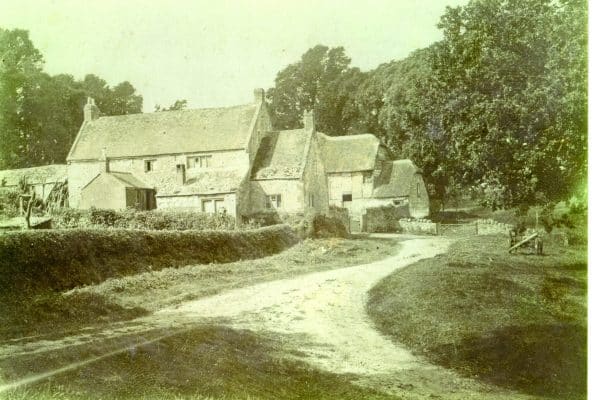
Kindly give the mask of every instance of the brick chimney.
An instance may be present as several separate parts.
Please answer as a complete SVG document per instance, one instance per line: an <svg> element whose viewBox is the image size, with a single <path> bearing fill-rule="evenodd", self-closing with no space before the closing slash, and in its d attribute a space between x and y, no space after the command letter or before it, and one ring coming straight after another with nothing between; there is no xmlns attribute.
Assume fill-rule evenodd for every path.
<svg viewBox="0 0 600 400"><path fill-rule="evenodd" d="M312 110L310 111L305 110L304 113L303 119L304 125L304 129L308 131L314 131L315 129L314 115Z"/></svg>
<svg viewBox="0 0 600 400"><path fill-rule="evenodd" d="M264 89L260 88L256 88L258 89L254 89L254 93L255 103L261 103L264 101L265 93Z"/></svg>
<svg viewBox="0 0 600 400"><path fill-rule="evenodd" d="M97 107L93 98L89 97L88 96L87 101L87 102L84 107L84 120L85 122L89 122L98 119L100 115L100 111L98 107Z"/></svg>
<svg viewBox="0 0 600 400"><path fill-rule="evenodd" d="M181 185L184 185L186 181L186 168L185 164L177 164L176 168L177 172L177 183Z"/></svg>

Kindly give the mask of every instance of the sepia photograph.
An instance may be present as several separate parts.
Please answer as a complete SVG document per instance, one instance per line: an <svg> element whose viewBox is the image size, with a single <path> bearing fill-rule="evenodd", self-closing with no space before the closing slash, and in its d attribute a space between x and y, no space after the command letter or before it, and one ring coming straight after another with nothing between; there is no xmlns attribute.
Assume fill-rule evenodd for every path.
<svg viewBox="0 0 600 400"><path fill-rule="evenodd" d="M589 385L588 283L588 24L587 0L223 0L145 0L0 0L0 400L344 400L581 400L594 397Z"/></svg>

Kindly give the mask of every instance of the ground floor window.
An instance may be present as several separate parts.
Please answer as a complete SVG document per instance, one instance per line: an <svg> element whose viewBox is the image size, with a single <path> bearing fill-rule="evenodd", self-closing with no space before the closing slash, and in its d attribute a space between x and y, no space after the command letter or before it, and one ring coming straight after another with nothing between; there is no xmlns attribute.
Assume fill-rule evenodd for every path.
<svg viewBox="0 0 600 400"><path fill-rule="evenodd" d="M273 194L271 195L266 195L266 203L265 205L267 209L273 208L277 209L281 207L282 200L281 199L281 194Z"/></svg>
<svg viewBox="0 0 600 400"><path fill-rule="evenodd" d="M309 194L308 204L309 202L309 207L314 207L315 203L314 198L314 194Z"/></svg>
<svg viewBox="0 0 600 400"><path fill-rule="evenodd" d="M224 203L224 199L220 198L216 198L218 199L202 199L201 204L201 206L202 212L211 213L222 213L226 212L225 204Z"/></svg>
<svg viewBox="0 0 600 400"><path fill-rule="evenodd" d="M345 202L351 202L352 200L352 194L343 194L342 197L342 201Z"/></svg>

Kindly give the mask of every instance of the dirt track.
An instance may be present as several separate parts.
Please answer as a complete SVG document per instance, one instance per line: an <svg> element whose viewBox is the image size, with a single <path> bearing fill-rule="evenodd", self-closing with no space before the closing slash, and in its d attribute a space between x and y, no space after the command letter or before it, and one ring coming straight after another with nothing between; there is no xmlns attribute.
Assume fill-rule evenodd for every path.
<svg viewBox="0 0 600 400"><path fill-rule="evenodd" d="M306 361L333 372L364 374L380 374L413 367L417 360L406 350L394 344L375 330L365 311L367 292L375 283L395 270L406 266L422 258L431 257L445 251L449 243L445 238L407 240L401 243L401 249L397 255L374 263L309 274L294 278L260 284L230 291L219 295L185 303L175 309L166 309L156 313L162 317L190 320L202 317L226 317L232 326L258 331L264 330L283 334L302 335L304 343L298 342L298 350L302 352Z"/></svg>
<svg viewBox="0 0 600 400"><path fill-rule="evenodd" d="M398 269L409 265L420 259L431 257L446 251L450 241L444 238L413 238L400 238L398 255L373 263L303 275L293 278L262 283L183 303L174 308L166 308L154 314L121 325L115 324L101 332L79 334L54 340L11 341L0 346L0 359L58 350L67 350L72 346L129 338L125 348L114 347L101 355L18 381L0 385L0 391L45 379L57 373L75 369L137 345L158 340L165 336L154 336L153 331L160 330L174 333L208 321L254 331L278 334L286 344L284 348L293 349L291 357L295 357L330 372L355 374L357 383L400 395L404 398L421 399L433 397L449 399L478 398L494 399L515 398L529 398L506 393L460 377L450 371L431 365L380 334L367 316L365 308L368 291L376 282Z"/></svg>

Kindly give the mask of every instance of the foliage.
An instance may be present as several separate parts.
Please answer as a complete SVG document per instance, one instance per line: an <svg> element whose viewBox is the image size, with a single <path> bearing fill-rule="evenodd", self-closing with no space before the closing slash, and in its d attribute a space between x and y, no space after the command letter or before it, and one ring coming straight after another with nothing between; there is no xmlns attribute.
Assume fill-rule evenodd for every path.
<svg viewBox="0 0 600 400"><path fill-rule="evenodd" d="M172 111L181 110L185 110L187 107L187 100L183 99L178 99L180 100L176 100L173 104L168 107L162 107L156 103L154 112Z"/></svg>
<svg viewBox="0 0 600 400"><path fill-rule="evenodd" d="M353 69L343 49L316 46L303 55L300 61L279 72L274 89L268 91L277 128L298 128L302 109L315 108L318 130L335 135L369 131L379 137L397 157L411 158L422 169L431 197L440 202L440 207L458 193L468 193L485 205L495 209L523 205L538 205L567 198L587 177L587 3L583 0L489 0L471 2L464 6L447 8L438 25L444 35L442 40L401 60L386 63L366 73Z"/></svg>
<svg viewBox="0 0 600 400"><path fill-rule="evenodd" d="M363 220L365 225L364 230L367 232L398 232L400 228L399 221L402 218L406 218L410 217L408 207L404 206L399 206L390 205L386 206L367 208L366 213Z"/></svg>
<svg viewBox="0 0 600 400"><path fill-rule="evenodd" d="M310 232L310 237L319 238L328 238L337 237L346 238L350 236L350 234L346 226L341 219L333 217L318 214L313 217L311 222L312 228Z"/></svg>
<svg viewBox="0 0 600 400"><path fill-rule="evenodd" d="M100 109L106 115L119 115L142 112L142 97L137 94L134 87L128 82L123 82L111 88L105 81L94 75L87 75L82 81L76 81L71 75L61 75L51 76L43 72L43 57L30 40L28 32L23 30L7 30L0 28L0 52L2 59L0 66L0 141L3 145L0 149L0 169L18 168L64 162L68 152L83 120L83 106L88 96L94 97Z"/></svg>
<svg viewBox="0 0 600 400"><path fill-rule="evenodd" d="M275 82L275 87L268 90L267 95L274 127L278 129L294 129L302 126L302 115L305 110L314 110L316 127L320 131L334 135L340 135L348 133L351 129L354 115L357 111L353 108L352 97L365 75L356 68L350 68L350 58L346 56L344 48L340 47L331 48L321 45L317 45L303 54L300 61L290 65L278 73Z"/></svg>
<svg viewBox="0 0 600 400"><path fill-rule="evenodd" d="M191 264L222 263L245 259L258 258L277 253L296 243L298 239L289 226L280 225L253 230L243 231L148 231L115 229L109 230L101 229L41 230L11 232L0 235L0 292L26 291L42 289L63 290L82 285L100 282L110 277L138 273L149 268L160 269L166 267Z"/></svg>
<svg viewBox="0 0 600 400"><path fill-rule="evenodd" d="M252 222L236 225L235 218L229 215L219 214L212 214L189 211L160 210L146 211L141 211L130 209L119 211L107 209L96 209L82 210L67 208L63 208L52 211L53 224L54 228L87 228L91 227L100 228L138 229L151 230L233 230L254 228L260 225Z"/></svg>
<svg viewBox="0 0 600 400"><path fill-rule="evenodd" d="M19 207L20 195L18 191L12 190L0 190L0 218L11 218L15 217L19 215Z"/></svg>

